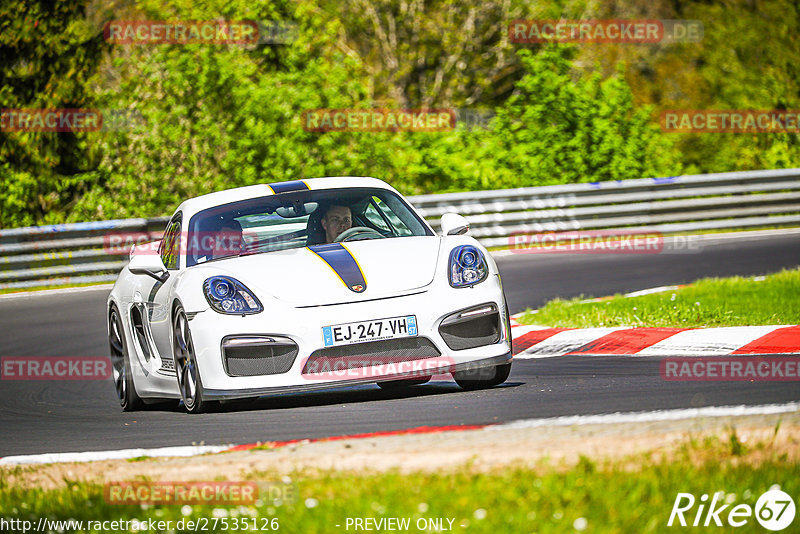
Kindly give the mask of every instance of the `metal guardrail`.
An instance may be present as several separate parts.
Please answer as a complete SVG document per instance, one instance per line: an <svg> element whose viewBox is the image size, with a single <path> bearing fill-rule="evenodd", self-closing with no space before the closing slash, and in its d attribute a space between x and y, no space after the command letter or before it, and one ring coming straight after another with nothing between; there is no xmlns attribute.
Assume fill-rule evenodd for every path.
<svg viewBox="0 0 800 534"><path fill-rule="evenodd" d="M800 226L800 168L616 181L415 196L408 199L438 231L440 215L449 212L461 213L470 221L471 234L488 247L506 246L514 234L575 230L622 229L668 234L712 230L786 226ZM164 230L168 217L147 219L131 219L8 229L0 230L0 289L104 282L113 281L128 260L127 247L109 253L109 236L121 233L148 233L156 237Z"/></svg>
<svg viewBox="0 0 800 534"><path fill-rule="evenodd" d="M112 236L123 234L149 234L156 238L161 235L169 217L146 219L129 219L53 225L0 230L0 289L49 286L53 287L83 283L101 283L115 280L118 273L127 263L129 247L113 247Z"/></svg>

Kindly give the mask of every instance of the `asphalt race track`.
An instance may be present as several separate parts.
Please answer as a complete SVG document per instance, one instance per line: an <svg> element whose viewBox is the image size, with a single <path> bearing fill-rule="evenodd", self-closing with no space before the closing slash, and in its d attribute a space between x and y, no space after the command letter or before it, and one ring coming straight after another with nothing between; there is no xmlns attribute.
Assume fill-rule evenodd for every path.
<svg viewBox="0 0 800 534"><path fill-rule="evenodd" d="M491 423L542 417L726 405L780 403L800 400L800 385L796 382L665 382L659 377L659 359L618 357L568 357L516 361L507 384L488 391L464 392L452 382L436 382L401 393L382 391L375 385L309 394L262 398L256 402L227 404L212 414L188 415L175 403L155 405L141 412L122 413L110 381L0 381L0 456L27 454L200 444L221 444L320 437L434 425ZM552 297L596 296L689 282L703 276L758 275L800 265L800 233L782 235L756 238L719 238L692 253L650 254L511 254L498 259L511 312L539 306ZM108 354L104 307L107 289L0 299L1 356L104 356Z"/></svg>

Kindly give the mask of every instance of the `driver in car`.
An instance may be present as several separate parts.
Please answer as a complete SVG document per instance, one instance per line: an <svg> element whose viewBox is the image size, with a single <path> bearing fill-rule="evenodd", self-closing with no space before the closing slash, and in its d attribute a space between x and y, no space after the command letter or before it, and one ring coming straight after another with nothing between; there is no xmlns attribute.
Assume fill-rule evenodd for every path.
<svg viewBox="0 0 800 534"><path fill-rule="evenodd" d="M343 232L352 227L352 218L350 208L346 206L336 205L331 205L321 218L320 223L325 233L326 243L331 243Z"/></svg>

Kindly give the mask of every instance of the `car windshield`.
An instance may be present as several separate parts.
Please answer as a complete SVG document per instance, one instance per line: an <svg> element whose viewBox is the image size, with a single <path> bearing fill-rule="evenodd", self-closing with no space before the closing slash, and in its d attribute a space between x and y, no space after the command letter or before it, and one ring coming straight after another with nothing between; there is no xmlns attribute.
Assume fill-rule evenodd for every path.
<svg viewBox="0 0 800 534"><path fill-rule="evenodd" d="M296 191L240 201L207 209L195 214L188 225L186 265L190 266L220 259L324 244L337 240L375 239L433 235L431 231L400 196L390 191L374 188L348 188L340 189Z"/></svg>

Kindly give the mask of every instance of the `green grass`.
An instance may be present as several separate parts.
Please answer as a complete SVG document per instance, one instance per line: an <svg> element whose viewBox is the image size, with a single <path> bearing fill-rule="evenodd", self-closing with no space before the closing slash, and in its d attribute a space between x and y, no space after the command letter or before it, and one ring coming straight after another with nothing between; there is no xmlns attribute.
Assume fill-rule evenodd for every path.
<svg viewBox="0 0 800 534"><path fill-rule="evenodd" d="M707 327L788 324L800 324L800 269L794 269L763 277L739 277L702 279L686 287L671 291L635 297L624 297L618 294L607 300L596 302L581 302L585 297L568 300L558 299L549 302L535 313L528 312L520 318L520 323L560 327L572 327L579 328L608 326L663 327Z"/></svg>
<svg viewBox="0 0 800 534"><path fill-rule="evenodd" d="M744 448L736 437L709 437L685 442L670 460L656 460L648 455L598 463L584 457L572 467L541 464L534 468L506 468L483 474L466 466L454 472L436 473L355 475L338 472L325 472L307 476L294 475L291 481L297 497L282 502L265 499L251 506L123 506L106 504L101 485L70 483L64 490L23 490L13 487L0 476L0 507L3 517L37 521L41 516L54 520L82 520L153 519L176 522L181 519L236 517L261 518L277 518L281 532L344 532L347 517L411 518L410 532L418 532L414 524L421 518L451 518L454 532L487 533L538 532L542 533L587 532L669 532L666 524L678 492L691 492L699 499L701 494L723 491L737 503L753 506L760 495L775 483L792 496L800 495L800 478L791 474L800 472L800 462L792 460L768 443L754 443ZM736 532L764 532L754 518ZM254 480L276 480L266 473L252 473L247 477ZM685 516L692 522L697 505ZM746 455L759 453L759 461ZM74 529L66 532L88 532Z"/></svg>

